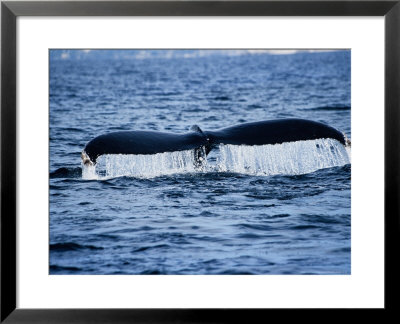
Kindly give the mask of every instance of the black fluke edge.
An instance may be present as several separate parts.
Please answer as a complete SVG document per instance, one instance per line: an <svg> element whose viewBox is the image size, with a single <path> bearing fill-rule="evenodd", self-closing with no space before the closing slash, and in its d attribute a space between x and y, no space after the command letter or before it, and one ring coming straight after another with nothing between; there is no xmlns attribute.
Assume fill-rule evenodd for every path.
<svg viewBox="0 0 400 324"><path fill-rule="evenodd" d="M344 134L334 128L319 122L308 120L291 118L293 119L282 119L245 123L215 131L203 131L196 125L191 128L191 132L184 134L179 134L149 131L127 131L115 132L99 136L90 141L85 147L82 153L82 157L84 164L88 163L95 164L99 156L106 154L123 154L144 155L189 150L194 150L196 158L201 156L200 152L204 152L208 154L212 148L220 144L245 145L251 146L256 145L279 144L304 140L310 140L328 138L334 139L346 146L346 138Z"/></svg>

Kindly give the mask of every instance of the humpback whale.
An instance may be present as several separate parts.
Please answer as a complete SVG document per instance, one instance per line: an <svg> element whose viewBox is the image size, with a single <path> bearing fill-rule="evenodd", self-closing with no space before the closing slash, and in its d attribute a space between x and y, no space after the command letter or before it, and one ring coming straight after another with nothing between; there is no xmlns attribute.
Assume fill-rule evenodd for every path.
<svg viewBox="0 0 400 324"><path fill-rule="evenodd" d="M262 121L241 124L213 131L203 131L196 125L192 126L189 133L183 134L179 134L151 131L123 131L110 133L98 136L87 143L82 153L82 160L84 164L95 165L99 156L107 154L128 154L143 155L188 150L193 150L195 157L195 161L199 161L203 156L208 154L212 149L220 144L245 145L254 145L281 144L285 142L290 142L328 138L334 139L344 145L350 145L350 142L344 134L332 127L319 122L302 119L292 118L290 119L282 119Z"/></svg>

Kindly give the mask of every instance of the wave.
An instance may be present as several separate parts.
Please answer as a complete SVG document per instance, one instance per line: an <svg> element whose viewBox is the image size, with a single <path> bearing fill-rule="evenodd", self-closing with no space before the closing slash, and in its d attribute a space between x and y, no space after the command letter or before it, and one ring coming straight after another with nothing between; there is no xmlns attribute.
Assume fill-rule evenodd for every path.
<svg viewBox="0 0 400 324"><path fill-rule="evenodd" d="M241 145L220 145L217 157L213 163L206 159L196 164L192 150L175 152L169 152L150 155L105 155L100 157L96 166L82 165L82 178L86 180L103 180L111 178L126 176L140 178L151 178L168 175L211 172L236 173L261 176L284 175L298 175L310 173L320 169L346 165L351 163L350 148L346 148L336 140L330 139L319 139L315 140L302 141L272 145L249 146Z"/></svg>
<svg viewBox="0 0 400 324"><path fill-rule="evenodd" d="M50 247L50 251L64 252L73 251L86 250L84 249L95 250L101 250L104 248L90 245L83 245L71 242L67 242L63 243L58 243L50 244L49 249Z"/></svg>
<svg viewBox="0 0 400 324"><path fill-rule="evenodd" d="M80 178L82 175L82 169L81 167L77 167L71 168L62 167L52 172L50 172L50 178Z"/></svg>
<svg viewBox="0 0 400 324"><path fill-rule="evenodd" d="M59 274L64 274L67 272L75 273L76 272L82 271L82 269L77 267L69 266L65 266L55 265L53 264L49 266L50 274L56 274L61 273Z"/></svg>
<svg viewBox="0 0 400 324"><path fill-rule="evenodd" d="M345 105L327 105L325 106L321 106L309 108L302 109L302 110L321 111L347 111L351 110L351 106Z"/></svg>

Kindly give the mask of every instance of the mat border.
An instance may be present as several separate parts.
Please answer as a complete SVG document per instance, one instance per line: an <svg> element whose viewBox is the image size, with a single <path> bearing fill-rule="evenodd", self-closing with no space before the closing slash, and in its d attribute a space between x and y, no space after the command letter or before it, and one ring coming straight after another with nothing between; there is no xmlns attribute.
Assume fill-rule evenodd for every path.
<svg viewBox="0 0 400 324"><path fill-rule="evenodd" d="M395 261L399 254L400 211L399 178L399 163L400 147L399 142L400 116L399 112L400 94L400 0L392 1L323 1L319 0L309 1L262 0L256 1L180 1L1 1L1 8L1 211L0 304L1 308L0 319L1 323L115 323L203 323L207 322L218 323L247 322L268 315L279 313L280 320L284 320L287 309L22 309L16 308L16 125L16 17L21 16L383 16L385 21L385 186L385 309L363 310L370 320L374 315L381 320L383 316L396 312L397 305L395 296L398 292L399 278ZM310 311L314 316L322 311L336 317L337 309L289 309L310 320ZM360 311L346 308L346 312Z"/></svg>

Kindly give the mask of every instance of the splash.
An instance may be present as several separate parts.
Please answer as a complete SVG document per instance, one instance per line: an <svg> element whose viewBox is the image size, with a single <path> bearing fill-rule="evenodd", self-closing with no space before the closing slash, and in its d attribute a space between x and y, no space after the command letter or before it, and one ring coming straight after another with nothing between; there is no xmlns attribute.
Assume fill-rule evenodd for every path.
<svg viewBox="0 0 400 324"><path fill-rule="evenodd" d="M81 163L82 171L82 178L86 180L99 180L100 178L99 174L96 173L96 166Z"/></svg>
<svg viewBox="0 0 400 324"><path fill-rule="evenodd" d="M320 169L351 164L350 148L345 147L337 141L332 139L319 139L315 140L302 141L272 145L250 146L220 145L215 164L209 163L208 159L200 156L200 163L196 162L194 150L161 153L152 155L106 155L99 157L96 166L82 165L82 178L89 180L96 180L127 176L142 178L152 178L165 175L202 172L230 172L254 175L262 175L266 176L283 174L288 175L306 174Z"/></svg>
<svg viewBox="0 0 400 324"><path fill-rule="evenodd" d="M199 161L195 161L195 154L193 150L168 152L151 155L124 155L120 154L114 155L105 155L98 158L96 166L82 165L84 171L82 173L84 179L105 179L125 176L129 176L141 178L151 178L164 175L199 172L205 169L208 161L200 156Z"/></svg>
<svg viewBox="0 0 400 324"><path fill-rule="evenodd" d="M290 175L295 175L313 172L319 169L345 165L350 163L350 157L345 147L337 141L332 139L320 139L314 140L301 141L274 145L250 146L220 145L220 154L217 160L217 166L219 171L226 172L233 172L256 175L277 175L281 174Z"/></svg>

